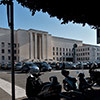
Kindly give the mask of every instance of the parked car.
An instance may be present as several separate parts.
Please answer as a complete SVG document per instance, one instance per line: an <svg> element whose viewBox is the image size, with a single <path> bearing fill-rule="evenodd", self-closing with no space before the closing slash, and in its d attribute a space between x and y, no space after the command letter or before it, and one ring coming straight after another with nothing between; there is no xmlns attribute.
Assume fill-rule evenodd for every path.
<svg viewBox="0 0 100 100"><path fill-rule="evenodd" d="M7 70L7 64L3 63L1 65L1 69L5 70L6 68Z"/></svg>
<svg viewBox="0 0 100 100"><path fill-rule="evenodd" d="M35 67L36 69L38 66L36 64L29 62L26 63L25 62L21 69L21 72L27 72L25 73L29 72L30 69Z"/></svg>
<svg viewBox="0 0 100 100"><path fill-rule="evenodd" d="M62 69L63 63L61 63L57 62L56 65L56 70L58 70Z"/></svg>
<svg viewBox="0 0 100 100"><path fill-rule="evenodd" d="M11 63L8 63L7 65L7 69L11 69L12 65L11 67Z"/></svg>
<svg viewBox="0 0 100 100"><path fill-rule="evenodd" d="M23 65L23 63L21 62L19 62L15 64L15 70L20 71L22 69Z"/></svg>
<svg viewBox="0 0 100 100"><path fill-rule="evenodd" d="M73 68L72 64L71 64L67 62L66 64L65 62L65 69L72 69ZM75 67L75 66L74 65L74 67Z"/></svg>
<svg viewBox="0 0 100 100"><path fill-rule="evenodd" d="M39 67L40 71L51 71L52 69L49 63L48 65L46 62L36 62L35 64Z"/></svg>
<svg viewBox="0 0 100 100"><path fill-rule="evenodd" d="M49 65L53 68L51 69L56 69L56 62L54 62Z"/></svg>

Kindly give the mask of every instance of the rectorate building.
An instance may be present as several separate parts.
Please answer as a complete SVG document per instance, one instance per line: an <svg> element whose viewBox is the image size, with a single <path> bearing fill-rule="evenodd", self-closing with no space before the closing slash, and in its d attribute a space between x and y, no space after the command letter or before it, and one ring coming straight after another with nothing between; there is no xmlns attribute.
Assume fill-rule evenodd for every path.
<svg viewBox="0 0 100 100"><path fill-rule="evenodd" d="M73 45L76 44L77 44L77 47L75 51L75 62L82 61L86 62L87 61L95 61L100 59L100 47L98 46L91 45L87 45L83 44L83 42L79 40L70 39L61 37L57 37L53 36L47 32L38 30L31 29L27 30L21 29L19 29L14 31L14 59L16 62L23 61L73 61ZM4 63L12 61L11 60L11 45L10 41L11 41L10 31L9 29L1 28L0 29L0 63ZM95 56L93 56L94 53ZM87 48L89 49L84 49ZM87 50L89 51L86 51ZM92 56L91 54L92 53Z"/></svg>

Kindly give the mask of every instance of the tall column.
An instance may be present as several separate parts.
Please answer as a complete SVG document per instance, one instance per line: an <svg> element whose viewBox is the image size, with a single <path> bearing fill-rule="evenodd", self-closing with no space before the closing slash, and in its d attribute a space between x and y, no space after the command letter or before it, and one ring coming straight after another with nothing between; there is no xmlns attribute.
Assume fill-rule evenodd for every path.
<svg viewBox="0 0 100 100"><path fill-rule="evenodd" d="M42 34L42 59L44 59L45 55L45 50L44 39L44 34Z"/></svg>
<svg viewBox="0 0 100 100"><path fill-rule="evenodd" d="M35 42L34 40L35 44L35 59L37 59L37 33L35 33Z"/></svg>
<svg viewBox="0 0 100 100"><path fill-rule="evenodd" d="M48 42L48 33L47 35L47 50L46 48L47 52L46 58L48 61L48 51L49 53L48 49L49 51Z"/></svg>
<svg viewBox="0 0 100 100"><path fill-rule="evenodd" d="M41 34L39 37L39 59L41 59Z"/></svg>
<svg viewBox="0 0 100 100"><path fill-rule="evenodd" d="M33 35L31 31L30 34L30 44L29 57L31 59L33 59Z"/></svg>

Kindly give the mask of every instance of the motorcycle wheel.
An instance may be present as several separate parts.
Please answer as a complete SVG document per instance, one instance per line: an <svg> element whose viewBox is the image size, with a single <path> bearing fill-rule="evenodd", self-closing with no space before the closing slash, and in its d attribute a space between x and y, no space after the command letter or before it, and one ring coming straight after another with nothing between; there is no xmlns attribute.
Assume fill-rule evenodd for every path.
<svg viewBox="0 0 100 100"><path fill-rule="evenodd" d="M92 79L89 77L87 77L86 80L88 84L92 85L93 83Z"/></svg>

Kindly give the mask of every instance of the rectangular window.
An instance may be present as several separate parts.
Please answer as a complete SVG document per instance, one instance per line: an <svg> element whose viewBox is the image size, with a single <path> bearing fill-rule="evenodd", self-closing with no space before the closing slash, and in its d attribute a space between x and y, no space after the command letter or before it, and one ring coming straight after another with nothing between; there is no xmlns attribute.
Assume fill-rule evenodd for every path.
<svg viewBox="0 0 100 100"><path fill-rule="evenodd" d="M58 47L56 47L56 51L58 51Z"/></svg>
<svg viewBox="0 0 100 100"><path fill-rule="evenodd" d="M11 43L8 43L8 48L10 48L11 47Z"/></svg>
<svg viewBox="0 0 100 100"><path fill-rule="evenodd" d="M5 43L3 42L1 42L1 47L5 47Z"/></svg>
<svg viewBox="0 0 100 100"><path fill-rule="evenodd" d="M5 51L6 50L2 49L1 53L5 53Z"/></svg>
<svg viewBox="0 0 100 100"><path fill-rule="evenodd" d="M55 57L53 57L53 60L55 60Z"/></svg>
<svg viewBox="0 0 100 100"><path fill-rule="evenodd" d="M53 47L53 51L55 51L55 47Z"/></svg>
<svg viewBox="0 0 100 100"><path fill-rule="evenodd" d="M2 56L2 60L5 60L5 56Z"/></svg>
<svg viewBox="0 0 100 100"><path fill-rule="evenodd" d="M15 61L17 59L15 55L14 58Z"/></svg>
<svg viewBox="0 0 100 100"><path fill-rule="evenodd" d="M65 51L65 48L63 48L63 51Z"/></svg>
<svg viewBox="0 0 100 100"><path fill-rule="evenodd" d="M14 50L14 54L16 54L16 50Z"/></svg>
<svg viewBox="0 0 100 100"><path fill-rule="evenodd" d="M8 48L8 54L12 53L11 52L10 48L9 50Z"/></svg>
<svg viewBox="0 0 100 100"><path fill-rule="evenodd" d="M60 50L61 52L61 47Z"/></svg>
<svg viewBox="0 0 100 100"><path fill-rule="evenodd" d="M53 52L53 55L55 55L55 52Z"/></svg>
<svg viewBox="0 0 100 100"><path fill-rule="evenodd" d="M12 57L8 56L8 60L11 60L11 58Z"/></svg>
<svg viewBox="0 0 100 100"><path fill-rule="evenodd" d="M14 48L16 48L16 43L14 43Z"/></svg>
<svg viewBox="0 0 100 100"><path fill-rule="evenodd" d="M58 52L56 52L56 55L58 55Z"/></svg>

